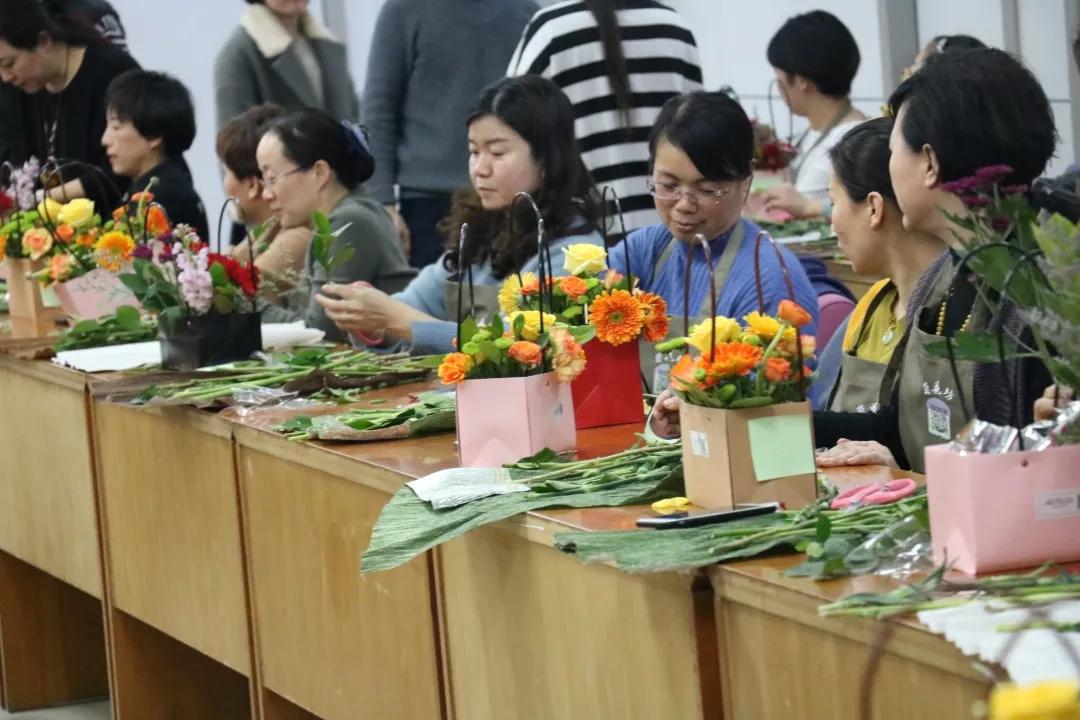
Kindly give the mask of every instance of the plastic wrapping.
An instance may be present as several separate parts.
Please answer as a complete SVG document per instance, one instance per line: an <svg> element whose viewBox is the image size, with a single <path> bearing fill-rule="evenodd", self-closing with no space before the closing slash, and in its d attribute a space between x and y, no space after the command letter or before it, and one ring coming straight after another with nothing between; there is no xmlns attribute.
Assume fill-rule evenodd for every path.
<svg viewBox="0 0 1080 720"><path fill-rule="evenodd" d="M951 451L961 454L973 453L982 454L997 454L1009 452L1017 449L1018 430L1014 427L997 425L978 419L974 419L964 426L949 445Z"/></svg>
<svg viewBox="0 0 1080 720"><path fill-rule="evenodd" d="M867 539L848 553L843 561L854 574L875 574L888 576L897 579L903 579L915 573L928 571L934 567L928 519L924 511L906 517Z"/></svg>
<svg viewBox="0 0 1080 720"><path fill-rule="evenodd" d="M975 418L965 426L948 445L950 450L959 454L975 453L980 454L1000 454L1019 450L1030 451L1042 451L1051 447L1080 443L1080 401L1072 401L1057 409L1056 417L1052 420L1037 421L1018 431L1015 427L995 425Z"/></svg>

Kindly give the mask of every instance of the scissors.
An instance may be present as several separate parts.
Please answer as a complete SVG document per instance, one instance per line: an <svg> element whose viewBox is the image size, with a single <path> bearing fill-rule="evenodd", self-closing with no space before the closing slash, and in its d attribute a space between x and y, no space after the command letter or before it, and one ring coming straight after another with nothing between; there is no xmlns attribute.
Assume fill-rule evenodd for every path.
<svg viewBox="0 0 1080 720"><path fill-rule="evenodd" d="M894 502L914 494L917 488L915 481L909 478L902 478L883 483L860 484L850 488L834 498L830 505L831 510L838 510L861 506L886 504Z"/></svg>

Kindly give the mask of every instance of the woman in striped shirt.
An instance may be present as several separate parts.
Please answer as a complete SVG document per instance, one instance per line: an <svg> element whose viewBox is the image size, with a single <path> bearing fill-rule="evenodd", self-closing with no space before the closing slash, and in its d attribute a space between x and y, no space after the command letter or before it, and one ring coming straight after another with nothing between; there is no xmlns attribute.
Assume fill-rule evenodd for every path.
<svg viewBox="0 0 1080 720"><path fill-rule="evenodd" d="M567 0L539 10L526 27L508 70L508 75L538 74L551 79L565 91L574 107L576 136L585 163L598 187L611 186L620 198L628 232L655 222L653 203L647 189L649 132L664 103L672 97L701 88L702 77L697 48L691 31L676 11L654 0Z"/></svg>

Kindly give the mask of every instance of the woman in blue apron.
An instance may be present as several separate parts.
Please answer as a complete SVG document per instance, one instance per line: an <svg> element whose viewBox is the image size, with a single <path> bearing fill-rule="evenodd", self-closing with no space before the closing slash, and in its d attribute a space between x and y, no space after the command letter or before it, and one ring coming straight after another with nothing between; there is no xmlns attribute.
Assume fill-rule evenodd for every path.
<svg viewBox="0 0 1080 720"><path fill-rule="evenodd" d="M826 367L826 353L818 361L821 376L836 374L835 382L818 390L827 393L829 410L844 412L877 412L880 408L881 387L890 360L900 347L906 326L908 300L919 277L946 249L945 243L933 236L905 229L888 172L889 142L893 120L885 117L867 121L852 130L830 151L833 167L829 184L833 225L841 249L859 274L886 278L873 286L859 302L847 323L845 332L838 332L834 341L842 345L835 367Z"/></svg>
<svg viewBox="0 0 1080 720"><path fill-rule="evenodd" d="M896 120L890 140L890 177L907 228L937 237L951 248L920 277L909 303L904 352L893 354L882 388L883 411L876 414L815 413L815 432L818 446L838 445L818 459L822 467L846 464L887 463L922 471L924 447L949 441L972 416L1003 426L1030 422L1033 404L1051 380L1043 363L1032 359L1006 361L1007 384L999 365L957 361L955 371L947 360L928 353L927 344L960 331L994 332L1003 327L1007 337L1024 337L1024 321L1007 305L1003 314L993 316L975 279L957 266L971 235L948 216L966 216L966 206L945 184L975 174L979 168L1006 164L1011 170L1002 180L1003 185L1028 184L1042 173L1053 152L1057 135L1048 99L1034 76L1018 61L1003 51L989 49L938 55L896 89L889 103ZM1014 400L1020 417L1014 418Z"/></svg>
<svg viewBox="0 0 1080 720"><path fill-rule="evenodd" d="M604 245L596 223L597 193L582 163L575 140L573 107L556 84L537 75L503 79L484 90L468 117L470 190L456 193L450 216L440 225L447 238L447 251L438 262L428 266L402 291L391 296L369 287L327 285L318 299L339 328L356 336L407 347L415 354L434 354L451 351L456 330L459 292L463 299L462 314L484 319L500 309L498 293L503 280L513 274L538 272L537 219L531 206L523 200L513 203L516 193L525 192L532 194L544 219L546 239L556 273L563 270L563 248L576 244ZM458 249L459 229L465 222L470 227L462 253Z"/></svg>
<svg viewBox="0 0 1080 720"><path fill-rule="evenodd" d="M667 303L673 337L687 334L683 325L686 254L692 253L688 314L693 324L717 314L738 319L760 307L754 277L754 241L760 230L752 221L741 219L741 210L749 190L754 146L753 130L749 119L740 105L724 93L694 92L668 100L649 135L650 165L649 190L662 223L637 230L609 252L609 266L624 274L630 271L644 290L660 295ZM773 313L789 293L779 258L770 246L759 253L765 313ZM797 259L788 250L781 250L791 277L796 302L810 312L815 321L803 331L807 337L816 333L817 297ZM658 392L667 387L670 359L657 356L651 344L642 343L642 369L648 390ZM711 269L702 248L696 245L701 237L710 244L712 263ZM717 308L709 308L709 284L716 287Z"/></svg>

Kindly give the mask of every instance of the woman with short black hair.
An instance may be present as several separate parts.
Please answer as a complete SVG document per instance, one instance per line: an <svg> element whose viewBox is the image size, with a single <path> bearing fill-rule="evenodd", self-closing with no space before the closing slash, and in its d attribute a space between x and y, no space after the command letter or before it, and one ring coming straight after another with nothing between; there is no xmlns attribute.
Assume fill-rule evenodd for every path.
<svg viewBox="0 0 1080 720"><path fill-rule="evenodd" d="M139 65L123 50L104 42L92 27L59 11L57 3L34 0L0 0L0 80L5 84L0 95L0 159L18 165L35 156L38 160L76 161L97 167L96 171L71 166L56 178L63 181L48 190L50 196L61 201L77 197L91 197L101 209L120 203L120 197L111 186L123 193L129 181L112 173L100 141L106 125L105 91L115 77ZM97 173L104 172L110 180L104 181Z"/></svg>
<svg viewBox="0 0 1080 720"><path fill-rule="evenodd" d="M860 65L860 53L854 37L846 26L832 14L822 10L816 10L787 19L770 41L767 51L768 61L773 68L780 93L792 114L808 119L809 127L796 141L798 154L790 167L792 181L764 191L765 208L771 211L782 211L798 218L828 215L827 190L830 167L828 152L846 132L865 119L864 115L853 107L850 99L851 85Z"/></svg>

